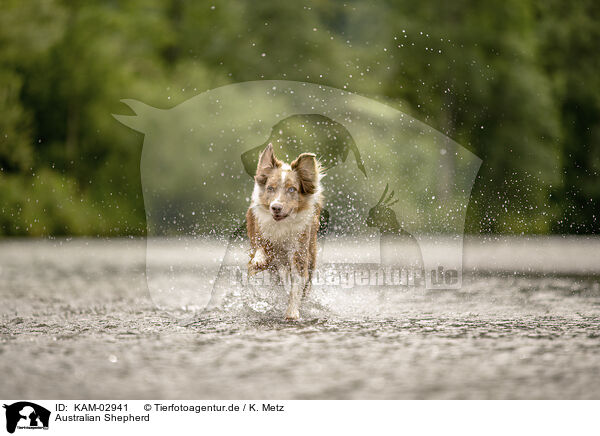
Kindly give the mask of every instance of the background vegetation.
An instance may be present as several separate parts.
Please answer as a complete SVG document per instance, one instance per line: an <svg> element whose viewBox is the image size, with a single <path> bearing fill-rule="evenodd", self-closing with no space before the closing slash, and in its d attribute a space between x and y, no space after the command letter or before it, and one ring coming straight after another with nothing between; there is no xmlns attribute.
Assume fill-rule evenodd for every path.
<svg viewBox="0 0 600 436"><path fill-rule="evenodd" d="M599 233L600 107L600 3L590 0L576 2L519 0L420 2L404 0L372 2L323 0L312 2L253 1L116 0L0 0L0 235L144 235L145 223L139 168L142 137L113 120L111 113L130 113L118 100L131 97L161 108L169 108L207 89L241 81L271 79L307 81L345 89L383 101L414 116L456 140L483 160L469 209L467 231L473 233Z"/></svg>

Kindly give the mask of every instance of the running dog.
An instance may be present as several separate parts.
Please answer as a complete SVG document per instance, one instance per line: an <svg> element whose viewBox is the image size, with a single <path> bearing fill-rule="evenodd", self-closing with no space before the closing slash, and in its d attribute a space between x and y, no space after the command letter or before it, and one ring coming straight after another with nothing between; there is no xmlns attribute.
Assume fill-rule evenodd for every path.
<svg viewBox="0 0 600 436"><path fill-rule="evenodd" d="M289 320L299 320L299 310L301 299L310 292L312 273L316 263L317 249L317 235L323 200L321 181L322 171L314 153L302 153L290 164L283 163L275 156L272 144L269 144L260 155L256 172L254 188L250 206L246 214L247 230L251 245L248 272L251 275L266 269L278 274L285 287L289 284L289 301L285 316Z"/></svg>

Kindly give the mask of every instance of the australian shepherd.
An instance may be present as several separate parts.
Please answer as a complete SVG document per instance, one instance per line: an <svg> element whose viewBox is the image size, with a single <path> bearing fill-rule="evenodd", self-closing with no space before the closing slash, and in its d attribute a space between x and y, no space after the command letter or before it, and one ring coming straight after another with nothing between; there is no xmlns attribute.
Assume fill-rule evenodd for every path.
<svg viewBox="0 0 600 436"><path fill-rule="evenodd" d="M316 263L317 247L317 233L322 205L321 168L314 153L302 153L290 164L283 163L275 155L270 143L259 157L251 203L246 215L247 229L251 247L248 269L249 276L263 270L270 270L272 277L279 277L289 294L289 302L285 315L285 319L294 320L299 319L299 310L301 298L307 295L310 290L313 269Z"/></svg>

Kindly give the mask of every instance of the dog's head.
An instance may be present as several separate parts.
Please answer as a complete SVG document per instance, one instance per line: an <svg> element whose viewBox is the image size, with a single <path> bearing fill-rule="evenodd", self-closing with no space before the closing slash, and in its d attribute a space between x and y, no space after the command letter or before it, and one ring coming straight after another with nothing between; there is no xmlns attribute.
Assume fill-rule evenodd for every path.
<svg viewBox="0 0 600 436"><path fill-rule="evenodd" d="M302 153L290 164L283 163L275 156L272 145L270 143L260 155L255 178L255 183L258 195L256 200L260 206L270 211L274 221L281 221L311 206L313 197L320 189L319 183L320 177L320 167L314 153Z"/></svg>

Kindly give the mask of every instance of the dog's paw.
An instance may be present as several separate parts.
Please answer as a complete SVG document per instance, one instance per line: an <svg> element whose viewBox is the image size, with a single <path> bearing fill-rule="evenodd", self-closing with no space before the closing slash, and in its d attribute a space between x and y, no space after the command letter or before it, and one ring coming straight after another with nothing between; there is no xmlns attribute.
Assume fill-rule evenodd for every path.
<svg viewBox="0 0 600 436"><path fill-rule="evenodd" d="M265 252L263 248L259 248L256 252L254 256L251 261L251 265L256 268L260 269L265 267L267 262L267 257Z"/></svg>
<svg viewBox="0 0 600 436"><path fill-rule="evenodd" d="M288 308L285 315L285 320L290 321L295 321L299 319L300 317L299 310L297 309L292 309Z"/></svg>
<svg viewBox="0 0 600 436"><path fill-rule="evenodd" d="M251 260L248 265L248 271L249 277L267 268L267 257L263 249L259 248L256 252Z"/></svg>

